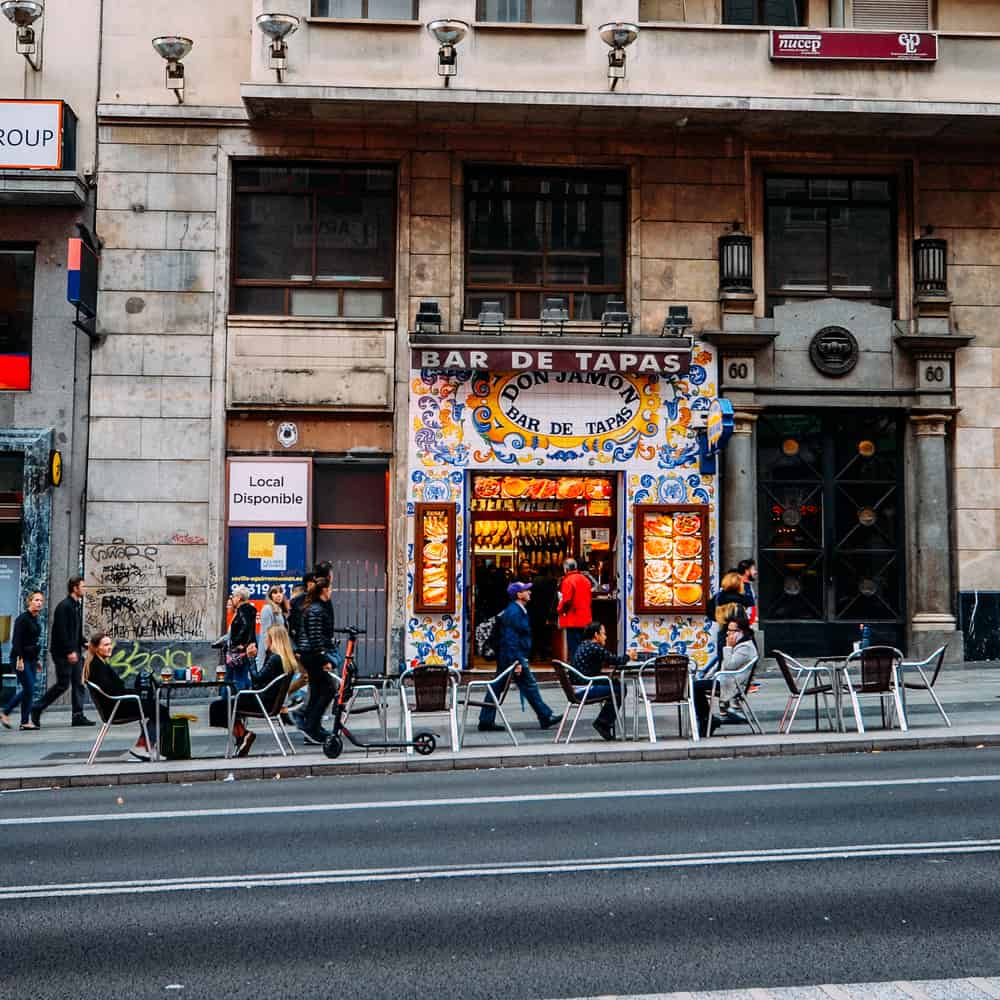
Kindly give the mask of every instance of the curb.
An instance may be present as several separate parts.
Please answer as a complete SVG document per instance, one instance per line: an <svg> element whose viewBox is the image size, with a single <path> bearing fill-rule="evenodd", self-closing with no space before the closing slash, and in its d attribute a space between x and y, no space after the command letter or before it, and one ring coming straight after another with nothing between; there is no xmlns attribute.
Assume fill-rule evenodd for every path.
<svg viewBox="0 0 1000 1000"><path fill-rule="evenodd" d="M459 754L447 753L429 757L375 756L334 761L273 757L251 761L213 758L205 761L104 766L34 767L17 772L0 770L0 791L54 788L218 781L274 779L367 774L385 774L645 762L667 762L771 756L775 757L1000 746L1000 732L943 732L924 735L894 734L816 738L809 736L777 743L741 737L695 745L654 746L647 743L623 743L615 747L587 750L572 748L558 750L551 746L534 751L497 753L484 748Z"/></svg>

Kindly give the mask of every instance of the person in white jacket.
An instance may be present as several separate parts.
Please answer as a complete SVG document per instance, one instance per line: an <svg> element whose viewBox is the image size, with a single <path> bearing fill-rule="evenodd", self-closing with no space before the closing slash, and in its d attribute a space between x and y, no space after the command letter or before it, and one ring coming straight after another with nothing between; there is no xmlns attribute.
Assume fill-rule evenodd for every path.
<svg viewBox="0 0 1000 1000"><path fill-rule="evenodd" d="M704 736L710 735L723 720L716 718L710 719L709 697L714 681L714 675L721 670L727 673L740 671L749 665L758 653L749 621L745 615L737 614L726 623L721 665L717 663L708 669L703 677L693 681L693 693L700 734ZM736 691L736 682L730 677L724 677L720 683L719 698L723 701L729 701Z"/></svg>

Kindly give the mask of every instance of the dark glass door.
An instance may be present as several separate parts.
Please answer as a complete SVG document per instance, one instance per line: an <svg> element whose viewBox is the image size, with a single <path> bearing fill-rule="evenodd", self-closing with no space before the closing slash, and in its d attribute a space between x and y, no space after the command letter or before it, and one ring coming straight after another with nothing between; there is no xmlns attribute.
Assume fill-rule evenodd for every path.
<svg viewBox="0 0 1000 1000"><path fill-rule="evenodd" d="M871 625L873 641L901 644L904 612L902 453L898 416L884 411L836 411L763 414L758 424L758 493L760 618L768 651L777 648L802 656L833 655L849 651L862 623Z"/></svg>

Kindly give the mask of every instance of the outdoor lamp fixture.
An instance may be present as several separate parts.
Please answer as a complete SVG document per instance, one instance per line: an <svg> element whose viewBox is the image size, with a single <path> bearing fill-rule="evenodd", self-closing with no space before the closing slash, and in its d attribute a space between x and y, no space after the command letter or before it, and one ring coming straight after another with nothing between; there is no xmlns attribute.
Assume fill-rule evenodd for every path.
<svg viewBox="0 0 1000 1000"><path fill-rule="evenodd" d="M733 223L733 231L719 237L719 258L720 290L724 292L733 292L748 293L753 291L752 268L752 260L753 242L752 237L739 231L739 223Z"/></svg>
<svg viewBox="0 0 1000 1000"><path fill-rule="evenodd" d="M421 300L415 321L417 333L426 334L441 334L443 320L437 300Z"/></svg>
<svg viewBox="0 0 1000 1000"><path fill-rule="evenodd" d="M570 319L566 299L561 297L545 297L541 317L542 334L559 336L563 335L565 323Z"/></svg>
<svg viewBox="0 0 1000 1000"><path fill-rule="evenodd" d="M918 295L947 296L947 240L938 238L932 238L929 233L933 230L928 226L926 235L915 240L913 249L914 259L915 291Z"/></svg>
<svg viewBox="0 0 1000 1000"><path fill-rule="evenodd" d="M464 21L452 19L438 19L427 23L427 30L439 44L438 59L438 74L443 77L445 88L449 85L450 78L456 76L458 68L457 45L463 40L469 29L469 25Z"/></svg>
<svg viewBox="0 0 1000 1000"><path fill-rule="evenodd" d="M166 87L174 91L177 101L182 104L184 100L184 85L185 81L183 59L190 51L194 44L191 39L180 36L162 36L153 39L152 44L157 53L167 62L166 73Z"/></svg>
<svg viewBox="0 0 1000 1000"><path fill-rule="evenodd" d="M3 0L0 4L0 10L17 29L16 40L16 51L24 57L33 70L37 71L41 70L41 56L33 25L44 14L44 3L40 0Z"/></svg>
<svg viewBox="0 0 1000 1000"><path fill-rule="evenodd" d="M668 313L661 330L661 337L681 337L685 335L685 331L693 326L687 305L668 306Z"/></svg>
<svg viewBox="0 0 1000 1000"><path fill-rule="evenodd" d="M505 317L499 301L483 301L480 310L478 317L479 333L484 334L501 335L505 321Z"/></svg>
<svg viewBox="0 0 1000 1000"><path fill-rule="evenodd" d="M601 317L601 335L625 336L631 333L631 318L626 309L625 300L608 300L604 311Z"/></svg>
<svg viewBox="0 0 1000 1000"><path fill-rule="evenodd" d="M282 75L287 67L287 47L285 39L297 30L300 22L298 17L294 15L281 13L262 13L256 17L256 25L266 37L270 39L269 60L269 68L275 70L278 82L282 82Z"/></svg>
<svg viewBox="0 0 1000 1000"><path fill-rule="evenodd" d="M614 90L618 81L626 77L626 47L635 41L639 33L639 28L635 24L624 22L610 22L600 26L599 31L600 37L611 49L608 58L608 78L610 82L610 89Z"/></svg>

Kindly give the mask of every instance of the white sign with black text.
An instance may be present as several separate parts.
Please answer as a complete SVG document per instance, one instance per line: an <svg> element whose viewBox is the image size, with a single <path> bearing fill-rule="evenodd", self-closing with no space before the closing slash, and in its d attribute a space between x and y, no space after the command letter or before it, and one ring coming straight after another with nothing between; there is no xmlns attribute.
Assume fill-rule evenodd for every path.
<svg viewBox="0 0 1000 1000"><path fill-rule="evenodd" d="M61 101L29 101L12 100L0 102L0 168L60 169L62 164L62 122L63 106Z"/></svg>
<svg viewBox="0 0 1000 1000"><path fill-rule="evenodd" d="M309 524L309 497L310 465L309 461L269 461L236 459L229 462L228 521L230 525L267 525L300 526Z"/></svg>

